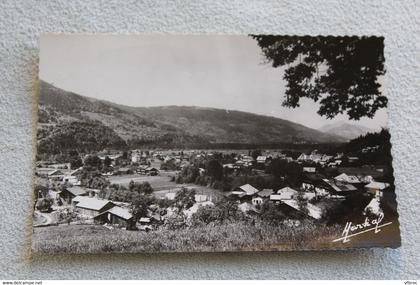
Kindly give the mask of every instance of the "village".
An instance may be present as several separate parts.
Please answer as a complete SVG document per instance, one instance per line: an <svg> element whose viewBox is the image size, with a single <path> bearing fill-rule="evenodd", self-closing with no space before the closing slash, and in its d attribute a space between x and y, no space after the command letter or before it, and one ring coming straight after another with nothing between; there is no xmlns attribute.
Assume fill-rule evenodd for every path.
<svg viewBox="0 0 420 285"><path fill-rule="evenodd" d="M198 219L206 223L214 221L207 216L208 212L228 204L233 205L242 217L253 219L257 217L268 219L269 223L290 222L295 225L304 219L324 223L329 220L331 215L345 200L360 197L367 202L363 206L363 214L371 214L378 215L382 210L380 206L382 197L387 195L390 184L384 177L385 167L380 165L360 165L358 156L349 156L342 153L328 154L315 150L300 153L281 150L255 150L153 150L107 151L88 154L71 163L56 163L52 161L38 161L36 171L34 227L39 227L96 224L111 229L136 230L149 232L161 227L188 226ZM376 150L374 146L361 150L360 155Z"/></svg>

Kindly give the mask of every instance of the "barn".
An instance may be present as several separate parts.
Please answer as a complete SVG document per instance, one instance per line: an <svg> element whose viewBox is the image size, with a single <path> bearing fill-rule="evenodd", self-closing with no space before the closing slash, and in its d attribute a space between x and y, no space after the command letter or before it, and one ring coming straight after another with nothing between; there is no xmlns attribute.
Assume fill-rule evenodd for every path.
<svg viewBox="0 0 420 285"><path fill-rule="evenodd" d="M124 227L127 229L134 229L135 227L135 223L134 218L130 212L126 209L118 206L115 206L99 214L94 217L94 222L102 224L107 223L120 226L120 227Z"/></svg>
<svg viewBox="0 0 420 285"><path fill-rule="evenodd" d="M85 189L81 187L76 186L74 187L68 187L63 190L58 194L60 198L68 204L71 204L72 201L75 197L80 196L84 196L88 195L88 193Z"/></svg>
<svg viewBox="0 0 420 285"><path fill-rule="evenodd" d="M91 198L87 197L85 198L80 200L75 206L75 207L81 215L87 216L92 218L98 215L99 214L104 212L115 206L115 204L108 200L103 199Z"/></svg>

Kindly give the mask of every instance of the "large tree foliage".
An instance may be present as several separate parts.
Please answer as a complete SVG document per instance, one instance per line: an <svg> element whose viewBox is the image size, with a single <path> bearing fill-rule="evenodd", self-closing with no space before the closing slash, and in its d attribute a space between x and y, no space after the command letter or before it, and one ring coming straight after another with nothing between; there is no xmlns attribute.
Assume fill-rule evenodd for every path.
<svg viewBox="0 0 420 285"><path fill-rule="evenodd" d="M263 54L273 67L286 66L284 78L287 82L283 106L294 108L299 106L300 98L308 98L320 103L319 114L331 119L340 114L346 113L350 119L357 120L363 117L372 118L378 110L387 106L387 98L381 94L378 78L385 74L383 51L384 47L383 38L377 37L309 37L257 35L253 35L261 48Z"/></svg>

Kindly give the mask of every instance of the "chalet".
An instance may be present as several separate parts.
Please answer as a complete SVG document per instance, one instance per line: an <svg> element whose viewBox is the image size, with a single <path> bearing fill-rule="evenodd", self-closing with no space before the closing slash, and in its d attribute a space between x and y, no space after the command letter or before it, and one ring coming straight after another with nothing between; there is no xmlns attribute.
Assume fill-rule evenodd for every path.
<svg viewBox="0 0 420 285"><path fill-rule="evenodd" d="M53 164L49 164L48 167L56 169L61 169L65 170L67 169L71 169L71 164L69 163L57 163Z"/></svg>
<svg viewBox="0 0 420 285"><path fill-rule="evenodd" d="M259 156L256 158L256 162L259 164L265 164L267 160L267 156Z"/></svg>
<svg viewBox="0 0 420 285"><path fill-rule="evenodd" d="M353 163L358 161L359 159L359 157L354 156L351 156L347 157L349 163Z"/></svg>
<svg viewBox="0 0 420 285"><path fill-rule="evenodd" d="M357 192L358 190L354 185L347 183L339 181L334 181L326 179L323 179L324 181L329 187L327 190L331 195L343 195L343 196Z"/></svg>
<svg viewBox="0 0 420 285"><path fill-rule="evenodd" d="M122 167L120 168L115 170L113 174L115 175L119 175L132 174L133 172L130 168L126 167Z"/></svg>
<svg viewBox="0 0 420 285"><path fill-rule="evenodd" d="M135 227L135 223L134 219L132 215L127 209L119 207L120 206L115 206L95 216L94 219L95 222L103 224L106 223L121 226L119 227L124 227L128 229L134 229Z"/></svg>
<svg viewBox="0 0 420 285"><path fill-rule="evenodd" d="M278 190L276 194L274 194L270 195L270 200L276 202L293 199L298 193L299 192L289 187L285 187L283 188Z"/></svg>
<svg viewBox="0 0 420 285"><path fill-rule="evenodd" d="M365 184L365 188L367 192L376 196L382 196L383 194L382 192L391 185L388 183L373 181L366 185Z"/></svg>
<svg viewBox="0 0 420 285"><path fill-rule="evenodd" d="M50 171L49 171L47 175L49 179L51 179L57 181L62 181L62 180L65 175L64 171L60 169L55 169Z"/></svg>
<svg viewBox="0 0 420 285"><path fill-rule="evenodd" d="M196 194L195 196L195 200L197 203L209 201L209 197L206 195L200 194Z"/></svg>
<svg viewBox="0 0 420 285"><path fill-rule="evenodd" d="M306 211L307 216L312 218L316 220L318 220L322 218L322 211L319 207L314 205L310 203L306 203ZM298 202L295 200L285 200L281 205L282 208L290 208L287 210L296 211L302 213L303 211L300 206Z"/></svg>
<svg viewBox="0 0 420 285"><path fill-rule="evenodd" d="M115 206L115 204L108 200L103 199L105 200L94 198L88 198L88 197L81 199L76 205L75 203L75 207L79 212L81 214L93 218L101 213L106 211Z"/></svg>
<svg viewBox="0 0 420 285"><path fill-rule="evenodd" d="M265 198L269 198L271 194L272 195L274 193L273 189L263 189L263 190L257 193L257 197L258 196L264 199Z"/></svg>
<svg viewBox="0 0 420 285"><path fill-rule="evenodd" d="M153 167L148 167L145 169L145 173L150 176L155 176L159 174L159 170L157 168Z"/></svg>
<svg viewBox="0 0 420 285"><path fill-rule="evenodd" d="M81 185L81 181L75 176L72 175L68 175L63 177L63 183L69 183L73 185L77 186Z"/></svg>
<svg viewBox="0 0 420 285"><path fill-rule="evenodd" d="M246 184L236 188L235 190L231 192L232 195L237 197L241 199L247 199L251 200L251 197L257 193L259 192L259 190L249 184Z"/></svg>
<svg viewBox="0 0 420 285"><path fill-rule="evenodd" d="M322 175L318 174L306 174L302 182L302 188L305 190L313 191L319 195L324 196L329 194L328 189L331 187L327 184L326 184L324 180L322 180L326 178Z"/></svg>
<svg viewBox="0 0 420 285"><path fill-rule="evenodd" d="M71 204L74 198L78 196L87 196L88 194L88 193L84 188L77 186L73 186L75 187L68 187L58 193L59 197L68 204Z"/></svg>
<svg viewBox="0 0 420 285"><path fill-rule="evenodd" d="M83 167L80 167L76 169L71 171L68 175L71 176L77 176L81 174L83 169Z"/></svg>
<svg viewBox="0 0 420 285"><path fill-rule="evenodd" d="M152 226L151 222L151 218L147 217L141 217L139 220L140 230L143 230L147 232L153 229Z"/></svg>
<svg viewBox="0 0 420 285"><path fill-rule="evenodd" d="M333 178L335 179L333 180L346 183L356 184L361 182L357 176L353 175L348 175L345 173L343 173L339 175Z"/></svg>
<svg viewBox="0 0 420 285"><path fill-rule="evenodd" d="M263 200L264 201L262 197L256 196L258 197L253 197L251 203L252 201L252 205L257 206L263 204Z"/></svg>
<svg viewBox="0 0 420 285"><path fill-rule="evenodd" d="M49 173L55 169L48 168L38 167L37 167L35 171L35 175L39 177L49 178L48 177L48 173Z"/></svg>
<svg viewBox="0 0 420 285"><path fill-rule="evenodd" d="M303 172L311 173L315 173L316 171L316 167L303 167Z"/></svg>

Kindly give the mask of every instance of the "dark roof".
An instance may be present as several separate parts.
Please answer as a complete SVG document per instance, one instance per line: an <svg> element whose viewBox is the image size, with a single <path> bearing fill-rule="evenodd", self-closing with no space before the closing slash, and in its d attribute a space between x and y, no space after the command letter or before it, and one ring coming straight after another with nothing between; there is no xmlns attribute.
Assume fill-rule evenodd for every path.
<svg viewBox="0 0 420 285"><path fill-rule="evenodd" d="M323 182L323 179L325 179L325 176L321 175L322 174L306 173L303 179L304 182L321 183Z"/></svg>
<svg viewBox="0 0 420 285"><path fill-rule="evenodd" d="M64 191L66 190L72 194L76 196L86 195L87 193L87 192L84 188L76 186L72 186L74 187L69 187L64 190ZM60 193L63 192L62 190Z"/></svg>
<svg viewBox="0 0 420 285"><path fill-rule="evenodd" d="M256 194L259 196L262 197L270 197L270 195L274 193L273 189L264 189Z"/></svg>

